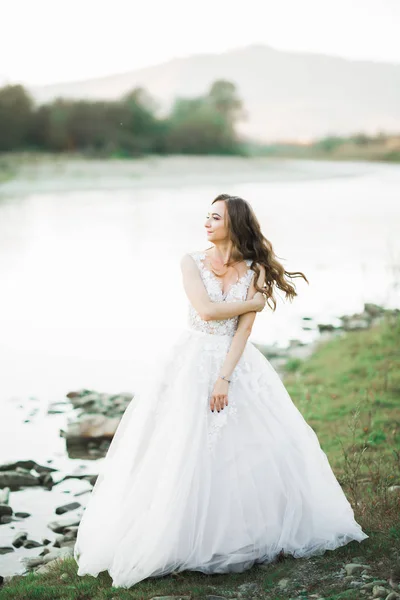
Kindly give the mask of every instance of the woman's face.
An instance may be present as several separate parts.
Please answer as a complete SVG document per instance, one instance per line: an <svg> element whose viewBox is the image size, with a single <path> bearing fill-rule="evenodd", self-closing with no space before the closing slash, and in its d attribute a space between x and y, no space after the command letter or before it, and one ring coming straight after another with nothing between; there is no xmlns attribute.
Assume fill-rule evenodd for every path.
<svg viewBox="0 0 400 600"><path fill-rule="evenodd" d="M222 199L212 204L207 214L205 224L207 239L213 242L224 240L228 238L228 231L226 215L226 204Z"/></svg>

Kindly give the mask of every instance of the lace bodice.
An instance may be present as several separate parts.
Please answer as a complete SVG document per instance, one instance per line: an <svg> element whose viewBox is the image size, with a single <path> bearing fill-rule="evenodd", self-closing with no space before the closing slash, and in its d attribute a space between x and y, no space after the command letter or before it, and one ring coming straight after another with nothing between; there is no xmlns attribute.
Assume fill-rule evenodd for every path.
<svg viewBox="0 0 400 600"><path fill-rule="evenodd" d="M254 273L249 267L245 274L234 284L230 286L226 293L223 293L220 281L217 278L210 270L205 267L204 262L206 256L205 252L197 251L189 253L194 260L199 269L204 284L208 294L212 302L235 301L245 301L248 289ZM190 329L212 334L225 335L233 336L237 328L239 316L232 317L227 319L220 320L204 321L189 302L188 317L188 325ZM250 267L252 260L248 259L244 262Z"/></svg>

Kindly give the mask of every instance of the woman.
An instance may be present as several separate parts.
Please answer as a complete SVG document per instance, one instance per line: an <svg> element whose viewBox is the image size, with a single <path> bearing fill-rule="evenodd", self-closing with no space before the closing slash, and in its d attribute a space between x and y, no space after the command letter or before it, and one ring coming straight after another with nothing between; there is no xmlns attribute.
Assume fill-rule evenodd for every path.
<svg viewBox="0 0 400 600"><path fill-rule="evenodd" d="M183 286L189 300L187 330L182 332L161 364L156 367L153 380L146 392L128 406L116 432L80 523L74 555L79 566L78 575L95 575L108 569L115 587L130 587L144 579L184 570L212 573L241 572L258 563L269 562L284 554L305 558L368 537L355 520L353 511L333 473L316 435L293 403L278 375L269 362L248 339L257 313L264 308L266 302L275 310L274 287L281 289L291 301L297 294L288 279L305 274L287 272L277 260L271 244L263 235L251 206L242 198L221 194L213 202L205 223L210 248L185 254L181 261Z"/></svg>

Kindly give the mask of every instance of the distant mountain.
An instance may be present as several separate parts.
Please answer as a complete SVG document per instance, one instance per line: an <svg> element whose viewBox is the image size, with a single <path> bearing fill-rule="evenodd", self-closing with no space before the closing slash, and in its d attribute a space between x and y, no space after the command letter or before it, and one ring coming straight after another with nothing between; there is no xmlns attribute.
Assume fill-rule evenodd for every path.
<svg viewBox="0 0 400 600"><path fill-rule="evenodd" d="M168 110L176 96L194 96L206 92L212 82L219 78L228 79L236 84L248 115L247 121L240 124L239 129L243 134L260 140L307 139L332 134L345 135L360 131L373 135L381 130L389 133L400 132L400 64L383 63L368 61L357 61L317 54L279 51L263 44L228 51L220 54L205 54L173 59L159 65L96 79L30 88L30 92L39 103L50 101L59 96L89 99L116 99L137 86L142 86L157 100L162 110Z"/></svg>

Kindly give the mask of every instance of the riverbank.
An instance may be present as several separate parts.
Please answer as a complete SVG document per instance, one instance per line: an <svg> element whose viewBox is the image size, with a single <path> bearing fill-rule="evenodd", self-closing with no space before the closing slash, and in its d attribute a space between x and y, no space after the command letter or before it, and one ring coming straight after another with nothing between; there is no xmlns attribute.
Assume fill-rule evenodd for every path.
<svg viewBox="0 0 400 600"><path fill-rule="evenodd" d="M110 597L116 598L148 599L162 595L194 599L213 598L250 598L282 600L292 598L344 598L353 599L388 596L400 562L400 524L399 519L400 497L399 455L400 439L400 316L391 310L368 328L349 330L319 344L312 355L303 359L293 358L288 362L285 384L294 402L315 431L337 477L354 509L356 519L370 537L361 544L354 542L321 556L306 560L285 556L281 561L256 567L243 574L205 576L189 572L141 582L130 590L110 589L110 577L104 572L97 578L76 576L76 563L71 557L80 511L73 507L61 507L57 514L64 512L73 517L52 517L52 531L57 533L56 543L42 542L41 558L36 565L40 572L12 578L0 591L0 599L24 600L31 597L81 600ZM40 474L44 483L50 479L48 470ZM74 500L80 502L81 490L74 494ZM85 480L88 492L94 481Z"/></svg>
<svg viewBox="0 0 400 600"><path fill-rule="evenodd" d="M89 158L79 154L6 153L0 155L0 198L37 193L42 193L102 190L178 188L202 185L223 186L230 189L236 184L249 182L304 181L364 175L370 172L371 166L368 162L351 161L338 163L334 161L325 160L323 170L311 160L279 157L197 156L155 156L138 159L107 159Z"/></svg>

